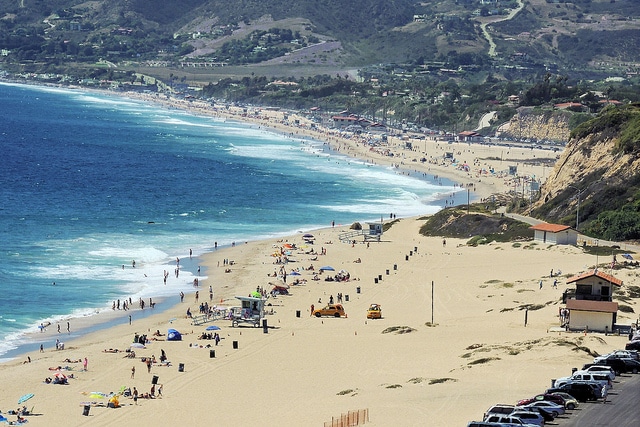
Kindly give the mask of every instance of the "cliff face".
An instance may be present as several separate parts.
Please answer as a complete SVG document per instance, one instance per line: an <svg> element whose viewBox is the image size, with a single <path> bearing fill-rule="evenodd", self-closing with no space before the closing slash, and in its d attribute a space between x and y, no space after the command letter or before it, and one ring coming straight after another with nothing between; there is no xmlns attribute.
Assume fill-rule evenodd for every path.
<svg viewBox="0 0 640 427"><path fill-rule="evenodd" d="M502 125L498 130L498 135L521 139L527 139L527 138L539 140L561 141L563 142L569 140L569 120L571 113L564 111L537 111L531 107L522 107L518 109L518 114L514 115L509 122Z"/></svg>
<svg viewBox="0 0 640 427"><path fill-rule="evenodd" d="M532 215L548 221L576 226L576 212L578 208L578 193L580 206L579 214L581 231L603 211L616 210L632 202L633 195L638 190L640 182L640 157L635 150L621 150L621 139L626 123L614 123L609 126L594 126L595 132L585 134L578 129L572 136L549 177L541 188L540 197L532 207Z"/></svg>

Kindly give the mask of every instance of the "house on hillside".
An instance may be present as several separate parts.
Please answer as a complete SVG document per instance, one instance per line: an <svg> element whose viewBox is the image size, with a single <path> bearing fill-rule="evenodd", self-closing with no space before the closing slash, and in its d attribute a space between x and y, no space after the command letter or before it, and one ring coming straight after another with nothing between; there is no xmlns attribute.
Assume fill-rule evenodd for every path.
<svg viewBox="0 0 640 427"><path fill-rule="evenodd" d="M335 128L342 129L346 128L350 126L358 126L362 127L363 121L364 120L354 115L338 115L332 116L333 126Z"/></svg>
<svg viewBox="0 0 640 427"><path fill-rule="evenodd" d="M575 296L567 300L567 293L563 296L563 300L566 304L566 308L561 309L561 321L566 330L584 330L604 332L613 332L616 326L618 303L612 301L613 288L623 286L623 281L609 274L594 269L569 278L566 284L575 284Z"/></svg>
<svg viewBox="0 0 640 427"><path fill-rule="evenodd" d="M534 230L534 241L539 241L544 243L562 245L577 245L577 231L568 226L558 224L544 223L540 223L529 228Z"/></svg>

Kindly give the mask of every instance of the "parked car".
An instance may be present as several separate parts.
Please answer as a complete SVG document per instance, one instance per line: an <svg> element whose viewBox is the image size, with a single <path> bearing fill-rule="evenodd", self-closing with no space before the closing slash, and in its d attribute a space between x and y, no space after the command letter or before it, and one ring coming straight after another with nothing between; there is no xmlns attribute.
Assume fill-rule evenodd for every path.
<svg viewBox="0 0 640 427"><path fill-rule="evenodd" d="M594 363L598 363L599 361L611 358L616 358L620 359L627 358L638 360L639 358L637 352L632 350L617 350L605 355L594 357Z"/></svg>
<svg viewBox="0 0 640 427"><path fill-rule="evenodd" d="M627 372L627 365L620 359L614 358L606 359L597 363L589 365L599 365L608 366L612 368L617 375Z"/></svg>
<svg viewBox="0 0 640 427"><path fill-rule="evenodd" d="M541 407L533 406L525 409L529 411L539 413L544 419L545 422L550 422L554 421L555 417L555 415L547 410L547 409Z"/></svg>
<svg viewBox="0 0 640 427"><path fill-rule="evenodd" d="M621 358L623 359L618 359L623 362L626 370L626 372L630 372L636 374L640 371L640 364L637 360L631 359Z"/></svg>
<svg viewBox="0 0 640 427"><path fill-rule="evenodd" d="M340 317L346 316L343 306L340 304L329 304L323 308L315 309L312 314L317 317L327 316Z"/></svg>
<svg viewBox="0 0 640 427"><path fill-rule="evenodd" d="M490 416L484 421L491 423L499 423L499 425L512 427L513 425L518 427L522 426L529 427L537 427L537 424L529 424L518 418L510 415L505 415L495 414Z"/></svg>
<svg viewBox="0 0 640 427"><path fill-rule="evenodd" d="M581 402L585 402L589 400L597 400L601 395L601 390L598 386L594 384L584 383L568 383L558 387L551 388L546 391L547 393L565 392L572 396L577 400Z"/></svg>
<svg viewBox="0 0 640 427"><path fill-rule="evenodd" d="M535 407L541 407L550 412L554 414L555 417L565 414L564 406L556 404L556 403L548 401L537 401L523 406L524 408Z"/></svg>
<svg viewBox="0 0 640 427"><path fill-rule="evenodd" d="M496 404L491 407L484 413L483 418L485 420L491 415L498 414L503 415L507 415L514 411L515 409L515 405L501 404Z"/></svg>
<svg viewBox="0 0 640 427"><path fill-rule="evenodd" d="M506 424L499 423L480 421L472 421L467 424L467 427L502 427L509 426Z"/></svg>
<svg viewBox="0 0 640 427"><path fill-rule="evenodd" d="M521 410L517 409L508 416L518 418L523 422L528 424L532 424L538 426L544 426L545 422L544 417L540 413L532 411L526 410Z"/></svg>
<svg viewBox="0 0 640 427"><path fill-rule="evenodd" d="M569 377L557 378L554 384L554 387L559 387L566 383L573 382L589 382L599 384L600 387L611 387L611 382L607 376L589 373L585 373L579 370Z"/></svg>
<svg viewBox="0 0 640 427"><path fill-rule="evenodd" d="M612 382L616 377L616 375L613 368L609 366L606 366L594 364L587 364L589 365L584 365L582 371L592 373L599 373L608 375Z"/></svg>
<svg viewBox="0 0 640 427"><path fill-rule="evenodd" d="M636 350L636 351L640 350L640 340L629 341L625 346L625 349L628 350Z"/></svg>
<svg viewBox="0 0 640 427"><path fill-rule="evenodd" d="M531 398L521 400L516 403L516 406L521 406L538 401L544 400L551 401L560 405L564 405L564 400L560 396L553 394L548 394L539 394Z"/></svg>
<svg viewBox="0 0 640 427"><path fill-rule="evenodd" d="M564 405L566 410L572 410L579 406L579 403L577 399L576 399L571 395L567 393L563 392L555 392L551 394L554 395L561 397L564 401Z"/></svg>

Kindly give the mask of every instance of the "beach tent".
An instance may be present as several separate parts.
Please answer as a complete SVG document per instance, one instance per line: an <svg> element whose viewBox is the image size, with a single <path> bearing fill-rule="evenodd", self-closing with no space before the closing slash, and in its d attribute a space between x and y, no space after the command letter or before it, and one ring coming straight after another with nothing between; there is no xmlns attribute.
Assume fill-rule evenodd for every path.
<svg viewBox="0 0 640 427"><path fill-rule="evenodd" d="M180 341L182 340L182 336L180 332L174 329L168 329L167 338L168 341Z"/></svg>

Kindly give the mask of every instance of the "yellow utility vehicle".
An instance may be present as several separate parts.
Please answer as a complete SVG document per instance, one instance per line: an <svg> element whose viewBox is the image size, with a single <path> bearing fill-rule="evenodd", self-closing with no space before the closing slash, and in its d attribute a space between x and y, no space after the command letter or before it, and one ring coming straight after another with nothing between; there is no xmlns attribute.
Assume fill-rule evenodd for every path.
<svg viewBox="0 0 640 427"><path fill-rule="evenodd" d="M367 311L367 318L370 319L380 319L382 318L382 314L381 307L379 304L371 304Z"/></svg>

